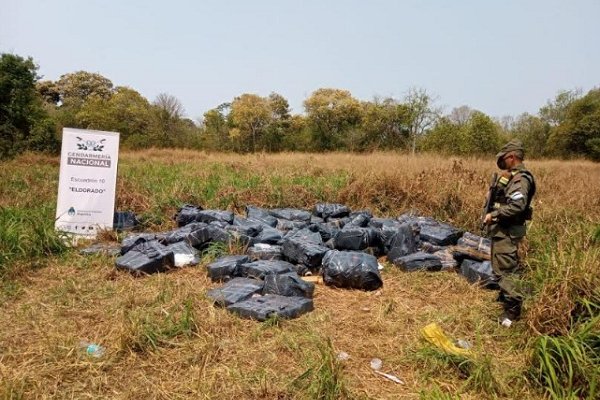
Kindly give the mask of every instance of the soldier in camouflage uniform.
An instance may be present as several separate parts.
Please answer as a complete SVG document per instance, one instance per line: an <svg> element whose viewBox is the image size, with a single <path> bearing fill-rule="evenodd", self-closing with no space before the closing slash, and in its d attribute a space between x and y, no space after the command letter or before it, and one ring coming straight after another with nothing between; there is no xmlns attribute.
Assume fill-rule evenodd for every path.
<svg viewBox="0 0 600 400"><path fill-rule="evenodd" d="M519 248L526 233L526 221L530 220L532 215L531 202L536 190L534 176L523 166L524 152L522 143L517 140L512 140L504 146L497 155L497 166L504 171L498 179L494 201L494 210L486 215L484 223L489 225L489 235L492 241L492 268L497 276L500 289L499 300L504 302L504 313L501 319L502 325L509 326L520 316L523 298L523 291L519 284L519 275L521 267L519 256Z"/></svg>

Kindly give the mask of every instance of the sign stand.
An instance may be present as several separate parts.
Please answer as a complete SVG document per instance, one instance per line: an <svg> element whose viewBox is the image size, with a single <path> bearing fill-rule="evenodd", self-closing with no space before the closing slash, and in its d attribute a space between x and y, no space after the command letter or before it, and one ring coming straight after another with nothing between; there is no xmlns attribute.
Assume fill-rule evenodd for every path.
<svg viewBox="0 0 600 400"><path fill-rule="evenodd" d="M64 128L62 142L55 229L59 231L89 238L94 238L100 229L113 229L113 223L119 144L119 133L113 132Z"/></svg>

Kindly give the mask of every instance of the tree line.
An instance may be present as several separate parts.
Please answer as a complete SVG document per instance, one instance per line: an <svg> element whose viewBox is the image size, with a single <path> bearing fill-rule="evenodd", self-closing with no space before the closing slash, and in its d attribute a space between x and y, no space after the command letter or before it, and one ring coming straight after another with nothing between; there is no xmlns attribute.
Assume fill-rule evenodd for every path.
<svg viewBox="0 0 600 400"><path fill-rule="evenodd" d="M436 100L423 89L411 88L402 99L376 97L369 101L358 100L347 90L328 88L317 89L303 102L304 114L292 114L287 99L278 93L272 93L265 97L246 93L205 112L197 122L186 118L183 106L176 97L162 93L151 102L131 87L117 86L100 74L81 71L64 74L57 81L43 80L37 75L37 67L32 59L6 53L0 55L0 158L8 158L25 151L58 152L62 127L120 131L122 148L173 147L199 149L211 151L256 152L300 151L351 151L396 150L413 152L424 151L458 155L478 155L495 154L503 142L515 137L524 141L529 157L584 157L600 161L600 88L595 88L584 94L577 90L561 91L534 115L525 113L516 117L493 118L468 106L457 107L446 113L436 104Z"/></svg>

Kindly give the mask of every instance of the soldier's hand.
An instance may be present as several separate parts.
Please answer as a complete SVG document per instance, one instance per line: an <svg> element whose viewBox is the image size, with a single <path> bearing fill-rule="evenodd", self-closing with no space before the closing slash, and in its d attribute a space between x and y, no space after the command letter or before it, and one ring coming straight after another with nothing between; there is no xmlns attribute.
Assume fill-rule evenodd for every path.
<svg viewBox="0 0 600 400"><path fill-rule="evenodd" d="M486 225L490 225L491 224L493 219L491 213L487 213L485 216L484 220L484 224Z"/></svg>

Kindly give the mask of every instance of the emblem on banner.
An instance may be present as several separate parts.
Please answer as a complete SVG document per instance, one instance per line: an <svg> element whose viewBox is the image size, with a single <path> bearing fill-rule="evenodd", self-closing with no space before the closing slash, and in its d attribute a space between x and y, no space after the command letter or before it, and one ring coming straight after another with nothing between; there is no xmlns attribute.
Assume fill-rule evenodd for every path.
<svg viewBox="0 0 600 400"><path fill-rule="evenodd" d="M104 148L104 143L106 139L102 139L98 141L91 140L87 139L84 139L78 136L75 137L78 139L77 146L78 150L102 152Z"/></svg>

